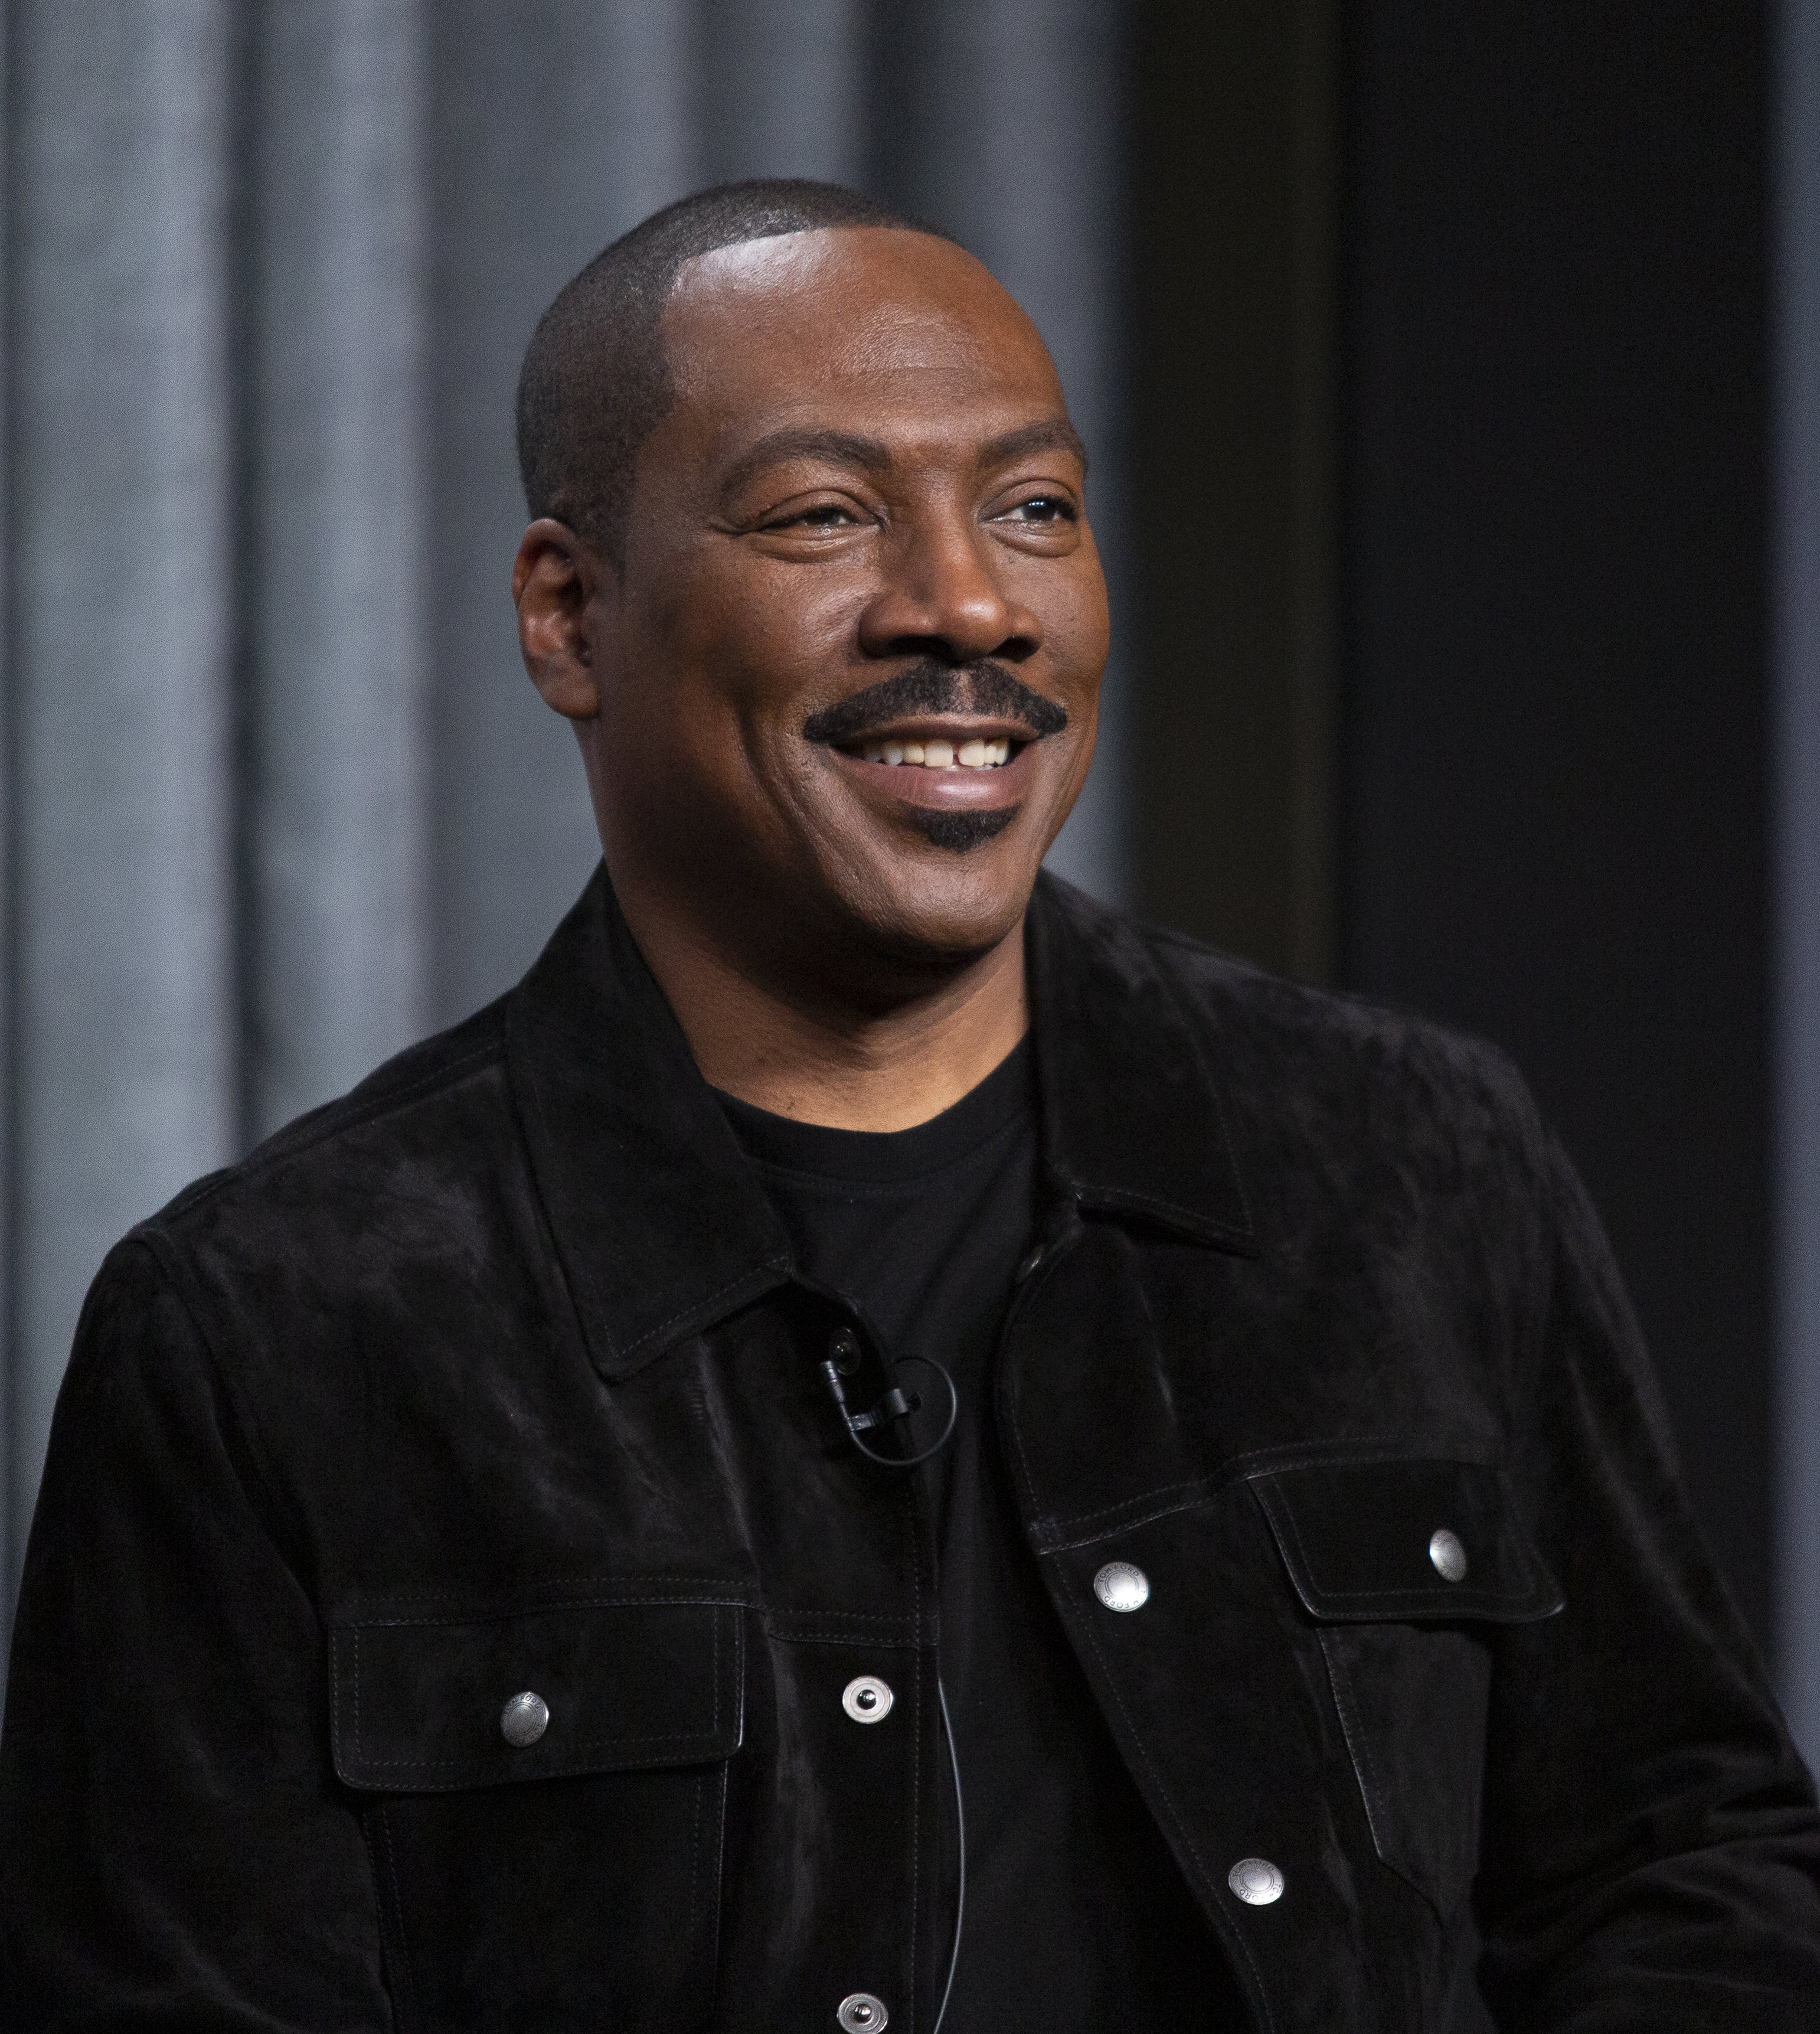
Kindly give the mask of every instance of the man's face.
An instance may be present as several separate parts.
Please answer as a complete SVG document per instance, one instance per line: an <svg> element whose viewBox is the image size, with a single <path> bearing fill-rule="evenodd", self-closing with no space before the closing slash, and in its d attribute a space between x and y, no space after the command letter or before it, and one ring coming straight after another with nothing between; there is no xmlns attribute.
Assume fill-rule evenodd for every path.
<svg viewBox="0 0 1820 2034"><path fill-rule="evenodd" d="M845 230L797 234L723 250L685 266L665 316L676 401L639 454L622 575L604 574L589 614L601 708L583 737L614 876L686 915L704 935L770 966L848 965L857 944L899 963L951 960L993 946L1018 925L1042 857L1077 796L1090 762L1109 630L1104 583L1084 510L1083 461L1053 368L1033 325L977 261L943 241L900 230Z"/></svg>

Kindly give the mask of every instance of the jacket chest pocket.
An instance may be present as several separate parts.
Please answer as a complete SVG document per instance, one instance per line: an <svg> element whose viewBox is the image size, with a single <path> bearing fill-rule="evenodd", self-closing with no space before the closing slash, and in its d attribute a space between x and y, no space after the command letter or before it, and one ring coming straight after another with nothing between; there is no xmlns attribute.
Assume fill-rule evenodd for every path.
<svg viewBox="0 0 1820 2034"><path fill-rule="evenodd" d="M1495 1627L1553 1616L1563 1600L1537 1553L1506 1474L1487 1465L1441 1461L1383 1461L1301 1466L1260 1474L1251 1480L1296 1592L1316 1629L1332 1693L1377 1854L1447 1916L1469 1893L1477 1867L1484 1743Z"/></svg>
<svg viewBox="0 0 1820 2034"><path fill-rule="evenodd" d="M384 1918L388 1979L403 2027L677 2031L704 2022L712 2007L726 1764L741 1740L741 1612L729 1603L603 1600L465 1618L375 1616L336 1627L331 1638L332 1744L337 1775L362 1795Z"/></svg>

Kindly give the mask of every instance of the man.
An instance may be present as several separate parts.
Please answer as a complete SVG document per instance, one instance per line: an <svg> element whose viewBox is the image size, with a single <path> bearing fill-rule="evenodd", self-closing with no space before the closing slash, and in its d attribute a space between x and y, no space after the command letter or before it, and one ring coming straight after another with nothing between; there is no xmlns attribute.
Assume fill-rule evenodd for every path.
<svg viewBox="0 0 1820 2034"><path fill-rule="evenodd" d="M1109 627L1078 443L1041 342L1010 298L959 247L827 186L764 183L685 200L607 250L551 306L526 360L519 424L531 521L513 576L527 666L580 738L605 866L517 990L173 1203L112 1255L91 1297L58 1411L17 1621L0 1793L0 1914L9 2026L212 2028L1319 2029L1789 2029L1820 2027L1820 1818L1757 1664L1686 1515L1656 1392L1593 1214L1510 1068L1481 1046L1265 977L1131 922L1038 873L1087 771ZM1192 474L1146 514L1192 514Z"/></svg>

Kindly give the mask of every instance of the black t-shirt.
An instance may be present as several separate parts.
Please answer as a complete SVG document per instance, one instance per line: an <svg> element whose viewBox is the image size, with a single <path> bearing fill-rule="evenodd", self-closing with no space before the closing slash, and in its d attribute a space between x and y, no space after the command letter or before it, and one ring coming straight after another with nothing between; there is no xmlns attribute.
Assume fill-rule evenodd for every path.
<svg viewBox="0 0 1820 2034"><path fill-rule="evenodd" d="M843 1131L779 1117L722 1096L730 1120L789 1233L799 1270L860 1306L892 1355L935 1357L954 1375L959 1404L953 1439L919 1474L929 1477L940 1579L940 1664L963 1792L966 1844L966 1917L944 2034L1109 2034L1166 2026L1185 2034L1244 2026L1226 1965L1101 1720L1024 1538L997 1440L992 1361L1017 1267L1038 1222L1039 1175L1034 1055L1028 1041L960 1102L929 1123L895 1134ZM906 1365L901 1380L932 1402L944 1396L925 1369Z"/></svg>

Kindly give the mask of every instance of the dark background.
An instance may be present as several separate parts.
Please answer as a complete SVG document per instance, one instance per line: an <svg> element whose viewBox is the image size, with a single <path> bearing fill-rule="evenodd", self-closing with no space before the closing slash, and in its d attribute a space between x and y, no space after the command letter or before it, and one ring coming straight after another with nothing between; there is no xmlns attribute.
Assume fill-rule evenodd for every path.
<svg viewBox="0 0 1820 2034"><path fill-rule="evenodd" d="M1143 8L1131 70L1134 461L1129 529L1147 568L1137 604L1141 905L1222 945L1487 1034L1516 1056L1601 1207L1662 1374L1698 1510L1747 1617L1766 1639L1771 1607L1768 899L1768 21L1743 4L1508 5L1486 0L1349 0L1349 5Z"/></svg>

